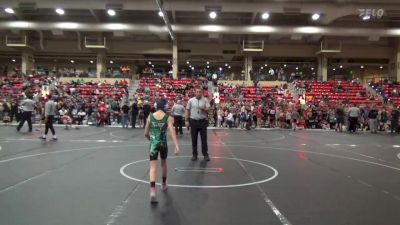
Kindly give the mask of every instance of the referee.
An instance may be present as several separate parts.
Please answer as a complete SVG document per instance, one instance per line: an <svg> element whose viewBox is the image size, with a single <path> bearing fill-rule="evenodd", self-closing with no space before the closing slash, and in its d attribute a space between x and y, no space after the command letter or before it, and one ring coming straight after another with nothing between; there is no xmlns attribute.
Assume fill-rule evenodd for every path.
<svg viewBox="0 0 400 225"><path fill-rule="evenodd" d="M30 92L27 96L27 98L21 103L23 111L21 120L17 128L18 133L24 124L26 120L28 122L29 132L32 132L32 112L34 109L35 103L36 102L32 100L33 98L32 94Z"/></svg>
<svg viewBox="0 0 400 225"><path fill-rule="evenodd" d="M192 149L193 150L192 155L193 153L192 161L196 161L198 156L197 145L198 133L200 133L201 140L202 152L205 161L210 161L208 153L207 139L208 113L210 105L207 99L203 97L203 90L200 88L196 88L195 93L195 97L191 98L188 102L186 108L186 127L191 127Z"/></svg>

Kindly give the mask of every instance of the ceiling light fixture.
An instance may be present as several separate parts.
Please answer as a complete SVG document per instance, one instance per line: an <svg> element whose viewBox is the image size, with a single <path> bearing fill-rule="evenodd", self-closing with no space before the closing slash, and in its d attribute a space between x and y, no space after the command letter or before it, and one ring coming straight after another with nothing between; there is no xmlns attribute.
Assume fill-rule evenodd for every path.
<svg viewBox="0 0 400 225"><path fill-rule="evenodd" d="M314 13L311 18L313 19L311 20L318 21L316 20L320 19L320 14L316 13Z"/></svg>
<svg viewBox="0 0 400 225"><path fill-rule="evenodd" d="M65 11L63 9L59 8L58 7L55 11L56 13L60 15L64 15L65 13Z"/></svg>
<svg viewBox="0 0 400 225"><path fill-rule="evenodd" d="M9 14L13 14L16 12L11 8L5 8L4 11Z"/></svg>
<svg viewBox="0 0 400 225"><path fill-rule="evenodd" d="M209 17L212 19L216 19L217 15L218 14L214 11L212 11L209 13Z"/></svg>
<svg viewBox="0 0 400 225"><path fill-rule="evenodd" d="M267 20L270 16L269 13L265 12L264 12L261 17L263 20Z"/></svg>
<svg viewBox="0 0 400 225"><path fill-rule="evenodd" d="M112 9L108 9L107 12L108 15L111 16L115 16L116 15L116 11Z"/></svg>

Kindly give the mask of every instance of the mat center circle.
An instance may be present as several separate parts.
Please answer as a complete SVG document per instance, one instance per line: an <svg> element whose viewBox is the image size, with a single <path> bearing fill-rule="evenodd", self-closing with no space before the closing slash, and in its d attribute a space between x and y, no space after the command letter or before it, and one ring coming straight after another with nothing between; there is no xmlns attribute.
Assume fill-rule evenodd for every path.
<svg viewBox="0 0 400 225"><path fill-rule="evenodd" d="M273 175L265 178L255 180L250 177L248 178L253 180L251 182L235 184L223 185L192 185L176 184L168 183L168 187L189 188L229 188L249 186L258 184L268 182L274 179L278 176L278 171L273 167L269 165L262 163L254 161L244 159L224 157L211 157L212 159L216 159L230 160L239 162L243 162L267 168L273 172ZM145 162L149 162L148 158L129 163L121 167L120 170L121 175L131 180L139 182L148 184L150 181L146 180L128 175L125 171L127 167ZM173 156L168 159L186 158L190 158L192 156ZM158 182L157 185L161 185ZM203 167L206 168L208 167Z"/></svg>

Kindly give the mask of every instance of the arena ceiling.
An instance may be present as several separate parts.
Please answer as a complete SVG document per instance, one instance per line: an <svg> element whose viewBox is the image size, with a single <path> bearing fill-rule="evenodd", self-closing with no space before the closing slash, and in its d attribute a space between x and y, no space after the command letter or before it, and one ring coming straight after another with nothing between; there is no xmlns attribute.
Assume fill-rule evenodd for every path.
<svg viewBox="0 0 400 225"><path fill-rule="evenodd" d="M210 25L232 27L237 27L243 30L247 27L252 26L291 27L312 27L369 28L399 28L400 20L400 2L396 0L294 0L287 1L283 0L254 0L248 1L232 0L206 1L188 0L184 1L172 0L163 0L162 6L170 23L177 26L182 26L180 33L198 33L201 25ZM6 30L50 30L55 28L46 25L67 22L80 23L92 25L117 24L153 25L157 28L165 26L164 20L158 15L159 8L155 0L124 0L116 1L94 0L74 0L62 1L40 0L33 1L17 0L12 1L6 0L0 0L0 22L3 22L1 29ZM375 18L365 21L359 15L359 9L385 10L383 18ZM39 26L35 27L13 26L4 22L21 21L38 22ZM218 16L213 21L209 17L209 11L216 11ZM55 12L55 8L62 8L66 13L61 16ZM4 8L14 8L15 14L4 13ZM321 18L316 21L312 20L311 15L317 12ZM107 13L108 8L115 10L116 15L111 17ZM268 20L263 20L261 15L265 12L269 12ZM278 32L272 35L287 34ZM60 30L65 28L54 26ZM127 32L133 32L137 31L133 29ZM123 27L117 31L124 31ZM211 30L204 30L203 34ZM110 31L104 28L104 32ZM233 34L236 32L224 32ZM242 36L245 32L240 31ZM165 29L160 29L165 33ZM162 35L157 35L164 39ZM83 33L86 28L81 30ZM265 34L263 31L258 33Z"/></svg>
<svg viewBox="0 0 400 225"><path fill-rule="evenodd" d="M204 1L192 0L163 0L161 4L173 32L178 38L179 42L198 43L232 43L239 44L244 40L262 40L267 44L318 44L323 37L338 38L349 44L353 43L359 45L389 45L400 37L400 0L394 0L245 0L208 0ZM126 40L140 42L171 42L167 27L163 18L158 15L160 10L156 0L65 0L61 1L47 0L0 0L0 38L25 35L34 40L73 40L84 37L105 37L109 40ZM361 9L384 10L384 16L380 18L372 18L365 20L359 14ZM217 19L210 19L209 14L212 10L217 13ZM58 7L65 11L64 15L59 15L55 11ZM317 21L311 19L316 12L321 16ZM109 8L116 12L115 16L108 16ZM7 7L14 10L13 14L4 12ZM269 18L265 20L262 17L267 11Z"/></svg>

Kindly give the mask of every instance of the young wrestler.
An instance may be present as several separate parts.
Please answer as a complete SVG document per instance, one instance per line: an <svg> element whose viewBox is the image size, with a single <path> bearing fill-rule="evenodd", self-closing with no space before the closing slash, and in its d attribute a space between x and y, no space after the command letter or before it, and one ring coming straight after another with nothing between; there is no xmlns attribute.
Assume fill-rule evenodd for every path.
<svg viewBox="0 0 400 225"><path fill-rule="evenodd" d="M167 164L166 159L168 154L168 150L166 133L168 128L170 134L175 145L175 155L178 155L180 150L173 124L173 118L170 118L164 111L167 106L167 101L164 99L160 99L157 103L156 108L156 112L150 114L147 120L145 127L145 135L150 141L150 199L151 203L157 203L156 194L156 187L155 187L157 175L157 168L158 156L159 154L161 159L162 175L162 182L161 189L165 191L167 189L167 185L166 181L167 177Z"/></svg>

